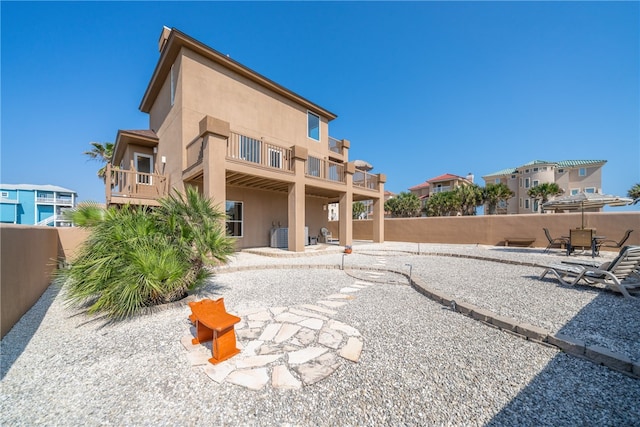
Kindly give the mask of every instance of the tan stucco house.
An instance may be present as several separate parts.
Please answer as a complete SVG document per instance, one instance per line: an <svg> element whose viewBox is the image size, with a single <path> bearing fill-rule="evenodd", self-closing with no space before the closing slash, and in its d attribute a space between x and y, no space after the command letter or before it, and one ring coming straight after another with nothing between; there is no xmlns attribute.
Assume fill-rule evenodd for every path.
<svg viewBox="0 0 640 427"><path fill-rule="evenodd" d="M360 200L373 200L373 240L382 243L384 234L384 175L357 170L349 158L350 141L329 137L329 123L336 118L335 114L276 83L178 30L164 27L159 40L160 56L139 108L149 115L149 130L120 130L117 135L112 162L108 170L111 182L106 188L108 205L132 204L153 205L173 188L182 191L186 185L194 186L227 211L227 232L237 238L237 248L273 246L275 239L293 251L303 251L328 223L327 205L339 202L339 243L344 246L352 243L352 202Z"/></svg>
<svg viewBox="0 0 640 427"><path fill-rule="evenodd" d="M556 161L534 160L518 167L505 169L483 176L485 184L495 184L504 183L515 195L505 203L498 205L497 214L522 214L540 212L541 208L538 201L529 197L528 193L530 189L544 183L556 183L566 196L582 192L589 193L602 193L602 167L606 164L606 160L572 160ZM595 212L602 209L594 209Z"/></svg>

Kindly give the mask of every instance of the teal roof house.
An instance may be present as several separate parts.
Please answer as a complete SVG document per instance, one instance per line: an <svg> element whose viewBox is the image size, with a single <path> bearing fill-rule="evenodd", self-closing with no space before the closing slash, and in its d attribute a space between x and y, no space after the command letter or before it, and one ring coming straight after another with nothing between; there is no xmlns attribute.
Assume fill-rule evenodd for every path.
<svg viewBox="0 0 640 427"><path fill-rule="evenodd" d="M57 186L51 185L7 184L0 184L0 222L4 223L61 227L72 225L70 221L64 220L62 215L64 211L75 207L77 203L77 193L72 190Z"/></svg>

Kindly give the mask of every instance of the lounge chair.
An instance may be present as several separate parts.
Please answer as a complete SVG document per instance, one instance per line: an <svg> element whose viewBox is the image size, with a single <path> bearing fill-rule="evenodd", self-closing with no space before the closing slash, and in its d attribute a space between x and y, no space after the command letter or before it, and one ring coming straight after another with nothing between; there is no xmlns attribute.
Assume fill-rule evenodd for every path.
<svg viewBox="0 0 640 427"><path fill-rule="evenodd" d="M637 270L640 265L640 246L627 246L622 249L618 255L613 261L596 266L584 265L573 263L556 264L545 266L545 270L541 274L540 279L544 278L550 272L554 274L560 282L566 285L575 285L582 281L588 284L600 283L606 285L610 289L622 293L625 297L630 298L629 289L640 288L640 282Z"/></svg>
<svg viewBox="0 0 640 427"><path fill-rule="evenodd" d="M562 248L566 247L569 243L569 240L565 237L552 238L548 229L547 228L543 228L545 235L548 240L549 243L544 252L547 253L549 252L553 245L558 245Z"/></svg>
<svg viewBox="0 0 640 427"><path fill-rule="evenodd" d="M610 240L598 240L597 243L597 248L603 247L618 248L622 248L624 244L628 239L630 235L634 230L630 229L626 231L624 235L620 241Z"/></svg>

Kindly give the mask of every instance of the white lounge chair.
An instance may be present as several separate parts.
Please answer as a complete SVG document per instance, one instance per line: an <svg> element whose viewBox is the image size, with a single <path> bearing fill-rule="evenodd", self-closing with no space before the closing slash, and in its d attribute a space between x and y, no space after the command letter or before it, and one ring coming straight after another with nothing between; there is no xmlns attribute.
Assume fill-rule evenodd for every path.
<svg viewBox="0 0 640 427"><path fill-rule="evenodd" d="M582 281L588 284L600 283L605 285L610 289L622 293L625 297L632 298L628 291L631 289L640 288L640 280L638 280L638 270L640 267L640 246L627 246L623 248L615 259L609 263L605 263L599 266L593 266L567 263L550 265L546 266L540 277L542 279L549 273L553 273L558 279L562 283L566 285L575 285Z"/></svg>
<svg viewBox="0 0 640 427"><path fill-rule="evenodd" d="M327 228L323 227L320 230L325 244L326 243L331 243L332 239L333 241L332 234Z"/></svg>

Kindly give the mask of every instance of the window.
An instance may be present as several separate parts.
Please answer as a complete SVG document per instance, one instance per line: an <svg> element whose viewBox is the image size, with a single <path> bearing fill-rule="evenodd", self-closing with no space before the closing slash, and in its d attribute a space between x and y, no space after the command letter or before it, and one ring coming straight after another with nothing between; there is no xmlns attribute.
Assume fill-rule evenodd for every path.
<svg viewBox="0 0 640 427"><path fill-rule="evenodd" d="M175 84L174 69L174 65L172 65L170 71L170 103L172 107L174 105L175 95Z"/></svg>
<svg viewBox="0 0 640 427"><path fill-rule="evenodd" d="M539 208L539 201L536 199L534 199L533 206L533 210L534 212L538 212Z"/></svg>
<svg viewBox="0 0 640 427"><path fill-rule="evenodd" d="M521 177L519 180L519 187L522 188L523 186L523 180Z"/></svg>
<svg viewBox="0 0 640 427"><path fill-rule="evenodd" d="M240 158L247 161L256 163L260 163L261 141L259 140L242 135L239 135L239 152Z"/></svg>
<svg viewBox="0 0 640 427"><path fill-rule="evenodd" d="M274 148L270 147L268 150L269 164L270 167L281 169L282 167L282 160L283 154L281 150Z"/></svg>
<svg viewBox="0 0 640 427"><path fill-rule="evenodd" d="M5 191L1 191L3 192L0 192L0 197L3 198L7 198L9 197L9 193Z"/></svg>
<svg viewBox="0 0 640 427"><path fill-rule="evenodd" d="M320 117L312 112L308 112L308 137L315 140L320 141Z"/></svg>
<svg viewBox="0 0 640 427"><path fill-rule="evenodd" d="M494 181L495 184L500 184L500 181L502 181L498 178L497 177Z"/></svg>
<svg viewBox="0 0 640 427"><path fill-rule="evenodd" d="M571 189L570 192L571 195L577 195L580 191L580 189Z"/></svg>
<svg viewBox="0 0 640 427"><path fill-rule="evenodd" d="M530 171L531 170L527 169L526 168L525 173L529 173Z"/></svg>
<svg viewBox="0 0 640 427"><path fill-rule="evenodd" d="M529 209L530 207L530 199L526 199L524 200L525 204L525 206L524 204L525 209Z"/></svg>
<svg viewBox="0 0 640 427"><path fill-rule="evenodd" d="M320 168L321 166L320 159L310 156L309 155L307 162L307 174L311 176L320 177Z"/></svg>
<svg viewBox="0 0 640 427"><path fill-rule="evenodd" d="M525 178L525 188L530 188L530 178L526 177L528 178Z"/></svg>
<svg viewBox="0 0 640 427"><path fill-rule="evenodd" d="M226 224L227 235L234 237L243 237L243 202L231 201L226 201L226 213L227 217Z"/></svg>
<svg viewBox="0 0 640 427"><path fill-rule="evenodd" d="M539 170L538 166L537 168L536 166L534 169L533 167L533 172L538 172Z"/></svg>
<svg viewBox="0 0 640 427"><path fill-rule="evenodd" d="M590 194L596 193L596 188L592 187L586 187L584 190L585 193L592 193Z"/></svg>
<svg viewBox="0 0 640 427"><path fill-rule="evenodd" d="M564 170L562 169L558 169L558 173L564 173Z"/></svg>
<svg viewBox="0 0 640 427"><path fill-rule="evenodd" d="M586 176L586 168L579 168L579 176Z"/></svg>
<svg viewBox="0 0 640 427"><path fill-rule="evenodd" d="M523 198L519 198L519 208L522 208L523 206Z"/></svg>
<svg viewBox="0 0 640 427"><path fill-rule="evenodd" d="M535 187L537 187L539 184L539 180L533 180L532 186Z"/></svg>

